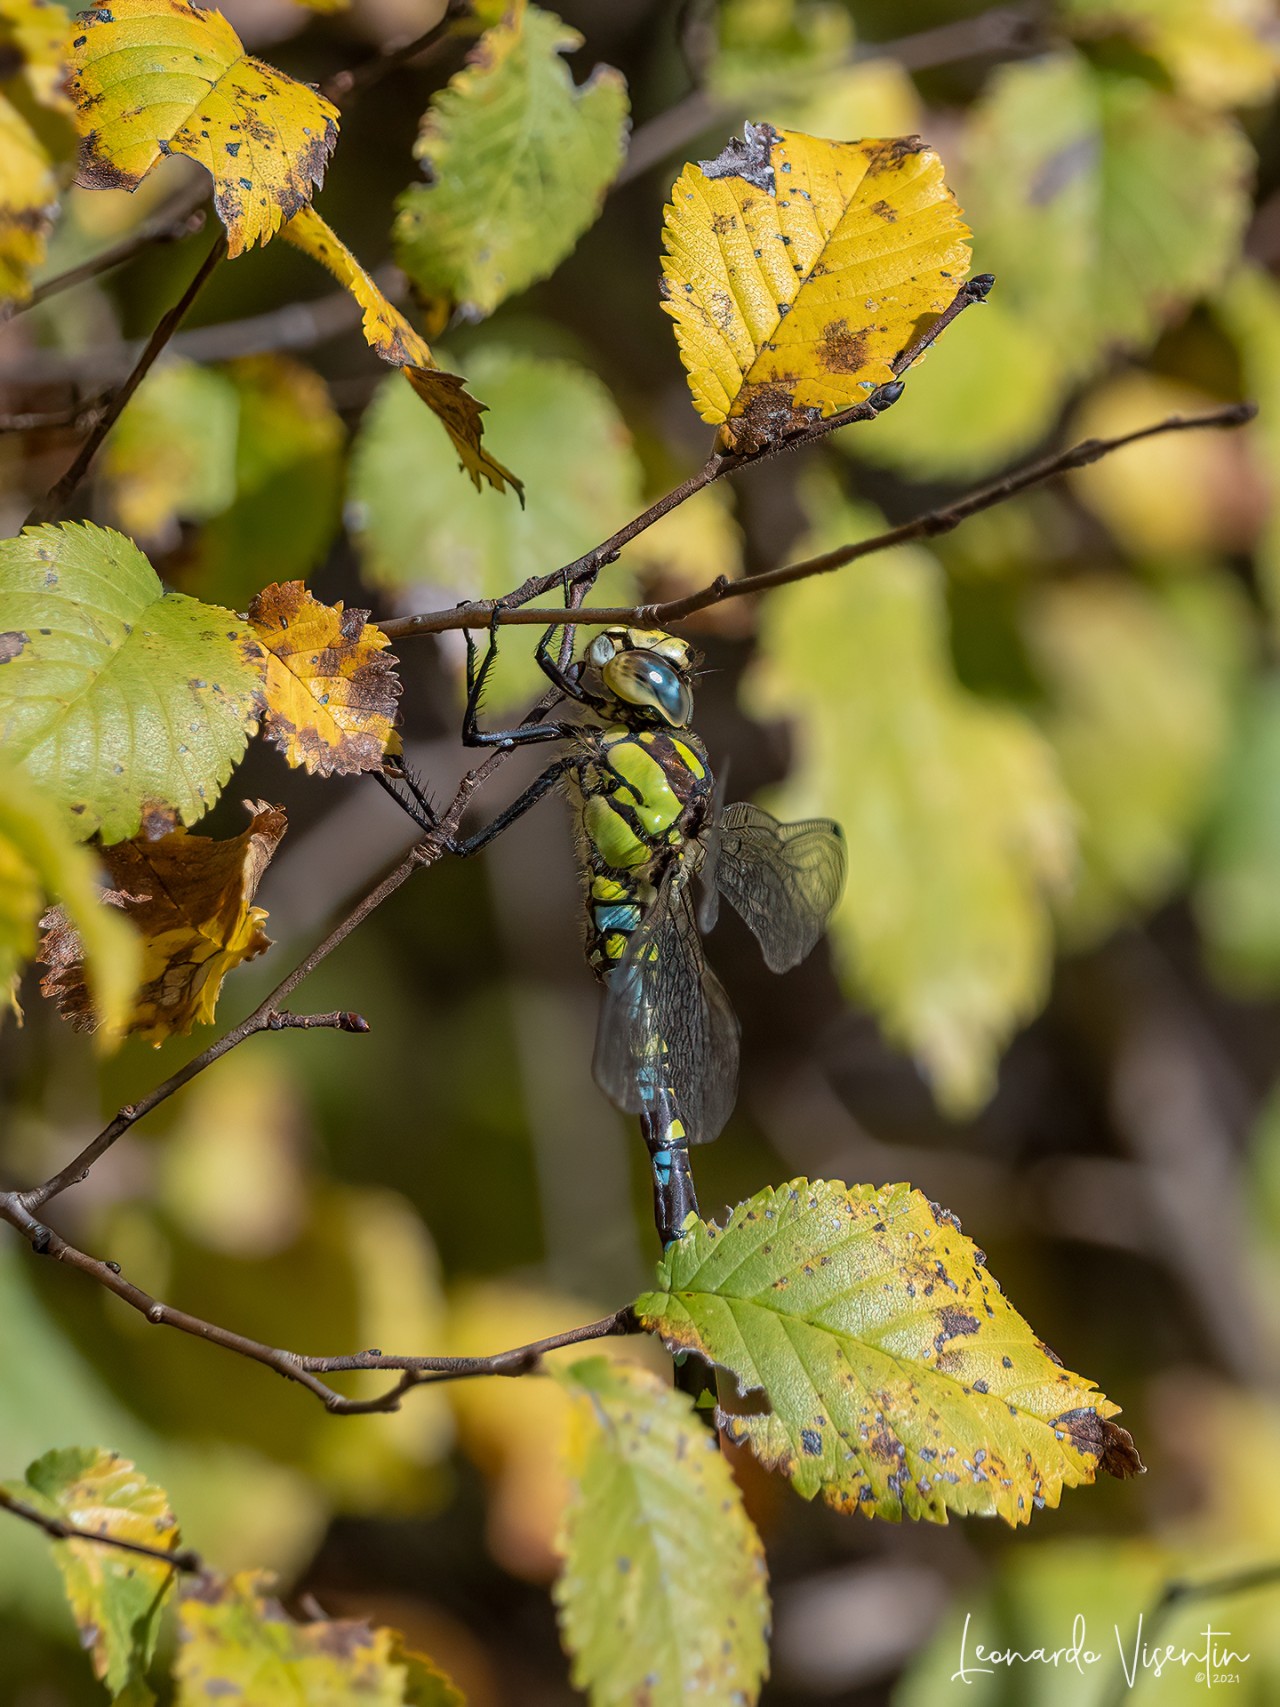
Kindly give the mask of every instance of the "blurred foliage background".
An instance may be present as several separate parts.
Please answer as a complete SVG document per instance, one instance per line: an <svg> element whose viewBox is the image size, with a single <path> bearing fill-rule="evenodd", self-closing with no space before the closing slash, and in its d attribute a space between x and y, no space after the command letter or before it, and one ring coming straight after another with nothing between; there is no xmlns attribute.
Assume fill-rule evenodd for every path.
<svg viewBox="0 0 1280 1707"><path fill-rule="evenodd" d="M264 582L296 577L385 617L506 589L588 547L703 460L706 448L657 292L661 203L683 159L716 152L744 116L842 138L919 131L941 151L997 290L940 342L890 415L705 493L630 549L599 586L605 599L670 594L877 530L1051 447L1246 395L1262 406L1247 432L1163 438L968 522L954 535L720 611L693 626L708 655L698 722L735 795L840 818L850 839L850 885L829 944L783 981L766 973L745 930L723 916L711 953L744 1024L742 1096L723 1139L695 1157L704 1214L794 1174L913 1183L957 1212L1037 1331L1123 1405L1151 1474L1078 1494L1017 1537L984 1522L902 1530L838 1518L740 1466L769 1553L776 1600L775 1704L947 1702L966 1610L985 1641L1063 1644L1078 1612L1106 1650L1169 1576L1280 1560L1280 1090L1280 29L1270 0L1062 0L985 9L938 0L617 0L560 7L585 37L573 75L605 62L626 74L636 130L628 177L555 276L445 337L446 354L490 407L486 444L527 482L528 508L469 486L436 422L362 344L351 304L283 243L222 268L107 446L83 510L135 534L173 587L240 608ZM149 1118L58 1209L67 1231L160 1296L260 1339L301 1349L497 1350L600 1314L635 1293L654 1257L642 1146L589 1080L597 992L583 966L566 817L546 806L472 863L446 862L405 888L311 978L305 1005L363 1011L370 1036L261 1035ZM549 1598L562 1398L544 1383L491 1381L416 1392L399 1416L338 1420L265 1372L147 1324L73 1274L42 1270L13 1239L0 1246L0 1469L12 1475L49 1446L100 1439L134 1458L170 1492L189 1541L220 1566L273 1565L291 1594L397 1625L452 1670L477 1705L568 1701ZM73 428L16 421L73 414L121 374L208 239L162 246L0 329L0 510L8 533L71 457ZM234 833L243 796L285 802L292 826L260 892L277 947L228 986L222 1018L244 1014L408 839L407 824L367 778L314 784L259 745L208 827ZM30 992L26 1028L0 1036L6 1174L36 1179L209 1037L96 1059ZM427 99L463 62L456 43L349 108L319 208L393 293L391 227ZM41 1537L10 1524L0 1535L0 1698L19 1707L74 1707L97 1700ZM224 9L253 52L314 81L432 23L432 0L362 0L319 16L290 0L229 0ZM406 750L442 794L459 777L460 642L402 643ZM183 178L174 158L133 194L70 192L45 271L60 272L136 227ZM1209 1607L1251 1654L1235 1697L1260 1704L1280 1697L1280 1594L1272 1588ZM1114 1674L985 1677L967 1700L1092 1707ZM530 630L507 638L493 714L531 690ZM1189 1672L1140 1684L1133 1699L1178 1703L1199 1689ZM511 763L485 815L533 774Z"/></svg>

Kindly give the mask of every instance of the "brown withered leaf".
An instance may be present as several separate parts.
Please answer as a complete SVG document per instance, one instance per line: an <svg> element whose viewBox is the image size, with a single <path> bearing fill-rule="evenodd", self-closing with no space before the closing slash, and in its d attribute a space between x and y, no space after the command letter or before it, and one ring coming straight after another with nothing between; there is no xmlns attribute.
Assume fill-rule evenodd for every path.
<svg viewBox="0 0 1280 1707"><path fill-rule="evenodd" d="M286 829L285 810L262 801L243 802L253 821L239 836L222 840L190 834L182 826L154 841L140 836L99 851L113 887L103 897L124 912L142 939L142 976L123 1035L138 1034L157 1045L170 1035L186 1035L195 1023L212 1023L223 979L235 966L262 953L271 944L262 927L267 913L252 903L258 884ZM40 987L77 1029L91 1031L99 1024L84 979L83 951L79 934L59 906L44 915L40 958L49 968Z"/></svg>
<svg viewBox="0 0 1280 1707"><path fill-rule="evenodd" d="M392 728L400 686L386 635L367 621L368 611L316 601L301 580L267 586L254 600L246 617L263 652L265 711L262 732L283 752L289 764L325 776L377 769L392 737Z"/></svg>

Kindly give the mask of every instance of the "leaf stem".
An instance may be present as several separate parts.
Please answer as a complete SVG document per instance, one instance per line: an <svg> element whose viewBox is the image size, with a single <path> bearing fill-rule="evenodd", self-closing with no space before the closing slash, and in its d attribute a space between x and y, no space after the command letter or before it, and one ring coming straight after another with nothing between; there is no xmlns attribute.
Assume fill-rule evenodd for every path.
<svg viewBox="0 0 1280 1707"><path fill-rule="evenodd" d="M1028 489L1095 462L1132 443L1171 432L1238 428L1256 417L1257 405L1241 401L1197 416L1173 415L1116 438L1085 440L882 533L782 567L737 580L722 575L695 593L661 603L630 606L565 608L536 606L511 608L501 601L477 601L450 609L389 620L378 625L392 640L483 625L491 619L495 602L502 607L498 620L503 625L622 624L661 628L725 600L754 595L819 574L832 572L863 558L914 540L932 538L953 530L972 515L1002 503ZM565 571L543 579L554 585Z"/></svg>
<svg viewBox="0 0 1280 1707"><path fill-rule="evenodd" d="M25 520L28 526L54 519L81 482L108 433L195 301L201 290L226 253L227 243L225 233L221 232L177 303L161 317L134 367L98 417L72 463L43 499L37 502Z"/></svg>

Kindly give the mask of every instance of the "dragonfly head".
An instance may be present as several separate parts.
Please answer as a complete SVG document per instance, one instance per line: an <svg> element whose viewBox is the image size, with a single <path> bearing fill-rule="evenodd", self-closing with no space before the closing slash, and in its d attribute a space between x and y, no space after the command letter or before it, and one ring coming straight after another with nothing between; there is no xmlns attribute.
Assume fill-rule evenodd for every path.
<svg viewBox="0 0 1280 1707"><path fill-rule="evenodd" d="M590 643L585 661L598 670L606 693L618 702L620 709L664 721L676 729L689 725L694 707L690 678L697 660L692 647L684 640L657 630L644 630L617 626L605 629Z"/></svg>

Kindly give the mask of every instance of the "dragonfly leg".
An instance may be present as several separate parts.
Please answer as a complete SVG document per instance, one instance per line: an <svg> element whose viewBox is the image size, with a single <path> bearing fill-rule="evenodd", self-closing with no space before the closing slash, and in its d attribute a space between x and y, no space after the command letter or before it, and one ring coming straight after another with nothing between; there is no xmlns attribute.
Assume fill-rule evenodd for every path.
<svg viewBox="0 0 1280 1707"><path fill-rule="evenodd" d="M529 723L510 729L491 731L481 730L478 725L479 708L487 680L498 652L497 634L499 610L495 609L489 630L489 642L483 661L476 668L476 647L470 631L466 631L468 693L461 737L464 745L471 747L495 747L507 749L520 745L563 738L570 726L560 723Z"/></svg>
<svg viewBox="0 0 1280 1707"><path fill-rule="evenodd" d="M601 696L590 693L583 689L577 674L581 666L571 666L576 673L572 675L561 669L558 661L552 654L550 644L553 636L559 633L559 625L553 625L544 630L535 652L535 659L541 670L564 696L589 705L599 706L605 703Z"/></svg>
<svg viewBox="0 0 1280 1707"><path fill-rule="evenodd" d="M383 768L372 772L373 776L402 810L406 812L420 829L429 833L438 826L438 815L427 793L414 773L401 762L393 772ZM400 791L402 785L409 799Z"/></svg>
<svg viewBox="0 0 1280 1707"><path fill-rule="evenodd" d="M489 824L469 837L451 839L448 845L450 852L459 857L469 857L476 854L559 783L563 777L578 762L575 756L567 756L554 762Z"/></svg>

